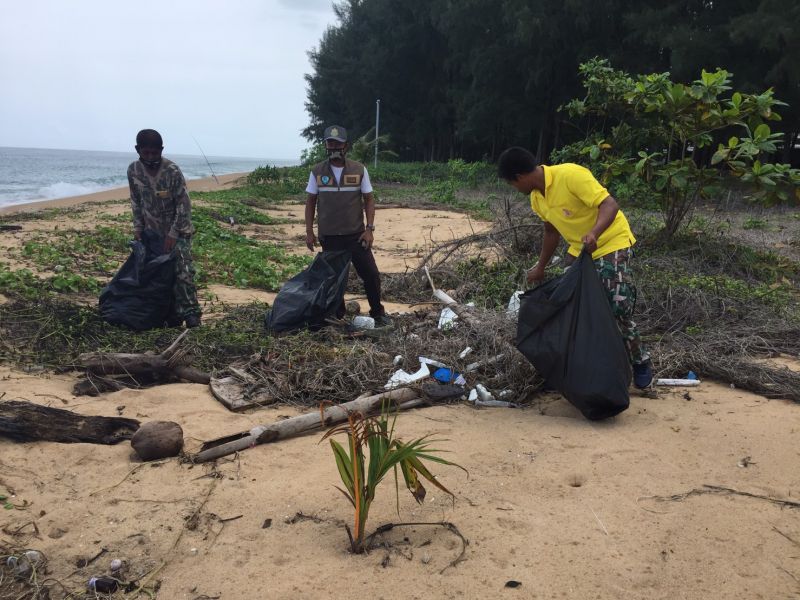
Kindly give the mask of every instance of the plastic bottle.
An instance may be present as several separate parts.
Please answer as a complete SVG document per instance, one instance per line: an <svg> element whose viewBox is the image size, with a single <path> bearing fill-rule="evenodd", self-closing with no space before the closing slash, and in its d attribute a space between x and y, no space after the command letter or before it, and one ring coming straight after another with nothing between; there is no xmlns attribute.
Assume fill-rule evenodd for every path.
<svg viewBox="0 0 800 600"><path fill-rule="evenodd" d="M698 379L697 375L694 372L690 370L687 375L686 378L686 379L691 380L696 380Z"/></svg>

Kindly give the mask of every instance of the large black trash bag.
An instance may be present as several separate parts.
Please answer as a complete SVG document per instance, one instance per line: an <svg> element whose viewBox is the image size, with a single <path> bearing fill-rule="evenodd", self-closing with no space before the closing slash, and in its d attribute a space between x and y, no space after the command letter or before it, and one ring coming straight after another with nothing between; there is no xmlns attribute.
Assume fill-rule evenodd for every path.
<svg viewBox="0 0 800 600"><path fill-rule="evenodd" d="M164 239L157 232L144 230L141 241L130 241L131 254L111 281L101 292L99 300L99 310L103 319L112 324L124 326L136 330L145 330L163 326L168 316L173 298L173 287L175 279L175 257L174 252L163 254Z"/></svg>
<svg viewBox="0 0 800 600"><path fill-rule="evenodd" d="M605 291L596 271L590 254L584 252L564 274L521 295L516 345L552 388L556 389L588 419L597 420L613 416L628 408L631 372L626 350Z"/></svg>
<svg viewBox="0 0 800 600"><path fill-rule="evenodd" d="M325 319L334 313L343 300L349 274L351 255L350 251L330 251L318 253L309 267L285 283L276 297L272 307L265 315L266 328L275 332L291 331L307 327L315 329L324 325Z"/></svg>

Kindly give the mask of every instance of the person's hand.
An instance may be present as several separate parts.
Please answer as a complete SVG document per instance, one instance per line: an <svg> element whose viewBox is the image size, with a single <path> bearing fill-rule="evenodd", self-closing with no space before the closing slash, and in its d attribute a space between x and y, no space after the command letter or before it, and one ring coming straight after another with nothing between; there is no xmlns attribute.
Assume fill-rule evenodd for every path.
<svg viewBox="0 0 800 600"><path fill-rule="evenodd" d="M581 238L584 247L589 253L593 253L597 248L597 238L591 231Z"/></svg>
<svg viewBox="0 0 800 600"><path fill-rule="evenodd" d="M529 285L537 284L543 281L545 275L544 271L544 267L538 263L526 272L526 278Z"/></svg>
<svg viewBox="0 0 800 600"><path fill-rule="evenodd" d="M134 231L134 239L138 241L141 241L142 234L141 231Z"/></svg>
<svg viewBox="0 0 800 600"><path fill-rule="evenodd" d="M317 238L313 232L307 232L306 237L306 245L309 250L314 251L315 246L317 243Z"/></svg>
<svg viewBox="0 0 800 600"><path fill-rule="evenodd" d="M367 229L360 235L359 241L364 249L369 249L373 246L374 236L372 230Z"/></svg>
<svg viewBox="0 0 800 600"><path fill-rule="evenodd" d="M170 236L166 236L164 244L164 254L170 253L176 245L177 238L172 237Z"/></svg>

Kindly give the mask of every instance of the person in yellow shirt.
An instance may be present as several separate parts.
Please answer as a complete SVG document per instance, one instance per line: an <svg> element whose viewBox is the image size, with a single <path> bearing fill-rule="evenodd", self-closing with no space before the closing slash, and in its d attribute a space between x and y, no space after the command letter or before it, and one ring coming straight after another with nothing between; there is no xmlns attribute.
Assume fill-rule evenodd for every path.
<svg viewBox="0 0 800 600"><path fill-rule="evenodd" d="M531 207L544 222L544 233L542 247L538 261L527 273L528 284L540 283L544 278L544 272L563 236L569 247L565 264L572 264L583 248L591 252L596 269L607 294L633 368L635 385L642 390L651 386L653 378L652 364L632 317L636 296L636 290L630 266L631 248L636 241L625 216L616 201L586 167L570 163L548 166L540 164L535 156L525 148L513 147L503 151L498 160L498 175L520 192L530 196Z"/></svg>

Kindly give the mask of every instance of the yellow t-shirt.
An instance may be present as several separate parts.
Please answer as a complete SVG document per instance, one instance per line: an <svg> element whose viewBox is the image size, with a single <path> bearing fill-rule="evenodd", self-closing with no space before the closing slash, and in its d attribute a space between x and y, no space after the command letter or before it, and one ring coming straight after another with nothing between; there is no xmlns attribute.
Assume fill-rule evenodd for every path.
<svg viewBox="0 0 800 600"><path fill-rule="evenodd" d="M532 191L530 197L531 206L540 218L554 226L569 245L568 253L574 256L579 256L582 244L581 238L589 232L596 223L599 204L610 195L588 169L577 164L566 163L553 166L544 166L545 190L544 195L537 190ZM610 226L599 236L597 249L593 254L593 260L617 250L630 247L636 242L625 215L619 210Z"/></svg>

